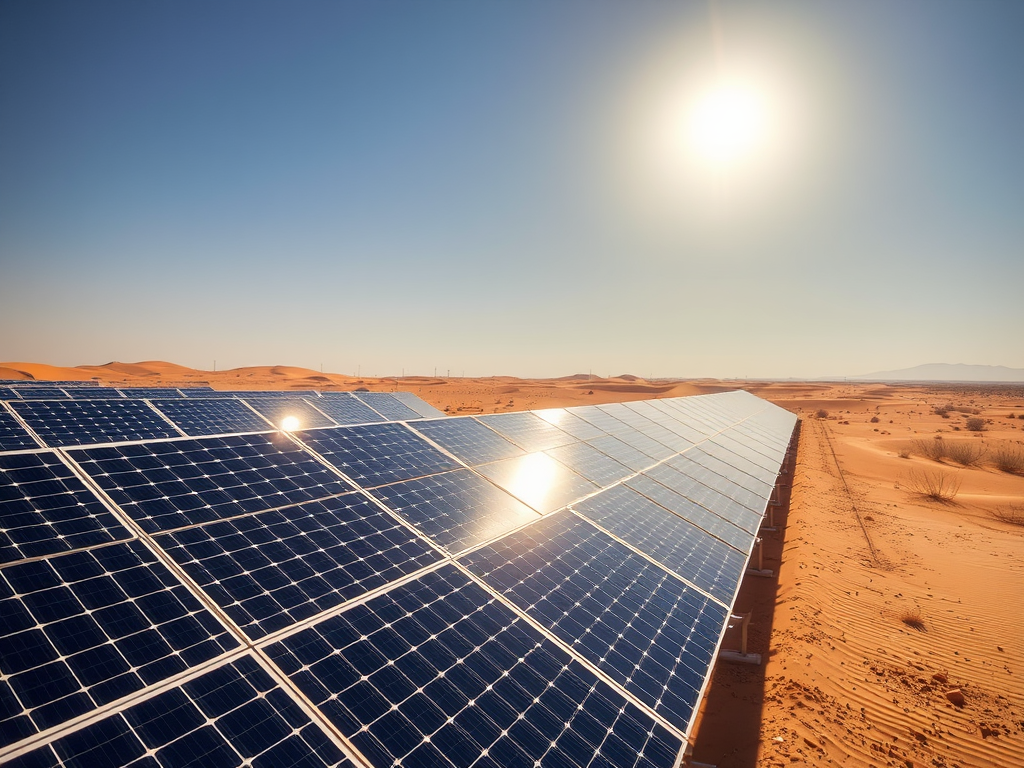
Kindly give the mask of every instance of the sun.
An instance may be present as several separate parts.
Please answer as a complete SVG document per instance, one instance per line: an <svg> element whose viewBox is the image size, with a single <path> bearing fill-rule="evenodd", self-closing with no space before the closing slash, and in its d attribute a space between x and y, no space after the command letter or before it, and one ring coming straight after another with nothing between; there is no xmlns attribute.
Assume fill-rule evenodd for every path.
<svg viewBox="0 0 1024 768"><path fill-rule="evenodd" d="M701 164L717 170L728 170L752 159L767 142L771 128L768 104L763 94L751 84L731 81L718 81L700 92L692 100L686 113L684 132L684 141L689 155Z"/></svg>

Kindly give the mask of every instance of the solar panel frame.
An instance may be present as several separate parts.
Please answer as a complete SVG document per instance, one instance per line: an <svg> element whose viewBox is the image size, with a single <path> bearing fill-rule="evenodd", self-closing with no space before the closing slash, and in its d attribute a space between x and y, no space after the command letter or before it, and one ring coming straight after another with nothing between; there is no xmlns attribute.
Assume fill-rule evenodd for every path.
<svg viewBox="0 0 1024 768"><path fill-rule="evenodd" d="M41 444L17 417L0 403L0 452L27 450L41 447Z"/></svg>
<svg viewBox="0 0 1024 768"><path fill-rule="evenodd" d="M389 421L408 421L422 418L421 414L403 403L390 393L378 392L353 392L352 394L374 410L382 415Z"/></svg>
<svg viewBox="0 0 1024 768"><path fill-rule="evenodd" d="M337 393L323 393L314 403L315 407L340 425L350 425L385 422L387 419L362 401L348 393L341 392Z"/></svg>
<svg viewBox="0 0 1024 768"><path fill-rule="evenodd" d="M164 400L155 399L150 401L157 410L183 433L191 437L198 437L222 434L269 431L275 428L269 421L241 400L230 398L198 399L200 398L183 398Z"/></svg>
<svg viewBox="0 0 1024 768"><path fill-rule="evenodd" d="M431 405L416 395L410 392L400 391L389 393L402 404L418 413L421 417L428 418L434 418L447 416L444 412Z"/></svg>
<svg viewBox="0 0 1024 768"><path fill-rule="evenodd" d="M159 413L142 401L126 400L95 400L77 401L68 399L61 401L25 401L8 403L17 414L48 447L66 447L174 437L180 436L178 430Z"/></svg>
<svg viewBox="0 0 1024 768"><path fill-rule="evenodd" d="M417 432L438 445L468 466L473 466L523 455L524 450L485 425L470 417L456 417L453 418L419 420L412 428Z"/></svg>

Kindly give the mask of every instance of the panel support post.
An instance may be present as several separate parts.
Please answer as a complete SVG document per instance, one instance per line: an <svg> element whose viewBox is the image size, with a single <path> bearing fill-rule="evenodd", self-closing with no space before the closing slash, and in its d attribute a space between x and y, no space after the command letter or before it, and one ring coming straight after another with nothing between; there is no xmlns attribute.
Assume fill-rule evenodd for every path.
<svg viewBox="0 0 1024 768"><path fill-rule="evenodd" d="M770 569L764 569L763 564L763 539L758 537L755 541L755 549L757 561L757 568L748 567L746 574L761 577L770 577L774 576L774 572Z"/></svg>

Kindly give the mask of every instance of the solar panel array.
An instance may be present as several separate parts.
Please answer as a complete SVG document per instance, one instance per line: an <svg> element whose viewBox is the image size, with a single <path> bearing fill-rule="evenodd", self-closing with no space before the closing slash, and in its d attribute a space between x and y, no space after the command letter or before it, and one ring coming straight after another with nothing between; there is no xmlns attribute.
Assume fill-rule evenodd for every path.
<svg viewBox="0 0 1024 768"><path fill-rule="evenodd" d="M328 766L675 766L688 737L795 423L794 416L745 392L576 408L449 418L409 393L223 392L13 384L0 391L0 762L16 766L185 765ZM280 429L287 416L299 419L299 428Z"/></svg>

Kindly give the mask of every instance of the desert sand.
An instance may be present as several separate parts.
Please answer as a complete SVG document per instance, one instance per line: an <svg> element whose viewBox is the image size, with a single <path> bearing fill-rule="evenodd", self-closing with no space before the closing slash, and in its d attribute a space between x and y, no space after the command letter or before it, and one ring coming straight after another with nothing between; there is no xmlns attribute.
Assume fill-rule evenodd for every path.
<svg viewBox="0 0 1024 768"><path fill-rule="evenodd" d="M693 760L722 766L846 765L857 766L1024 766L1024 474L996 467L996 457L1024 453L1024 387L1013 386L841 384L696 381L646 381L633 377L524 380L513 378L359 378L280 366L209 372L158 362L65 368L23 363L0 363L0 378L91 379L118 386L207 385L220 389L355 389L411 391L450 414L508 411L687 395L743 388L795 412L802 418L796 455L780 484L781 505L774 510L777 530L764 533L764 566L773 577L746 577L735 610L752 615L748 650L764 657L761 667L719 662L695 729ZM952 493L946 500L927 497L928 487L941 479ZM937 441L960 458L926 456ZM968 431L969 418L982 418L984 431ZM730 630L725 647L739 647L738 630Z"/></svg>

